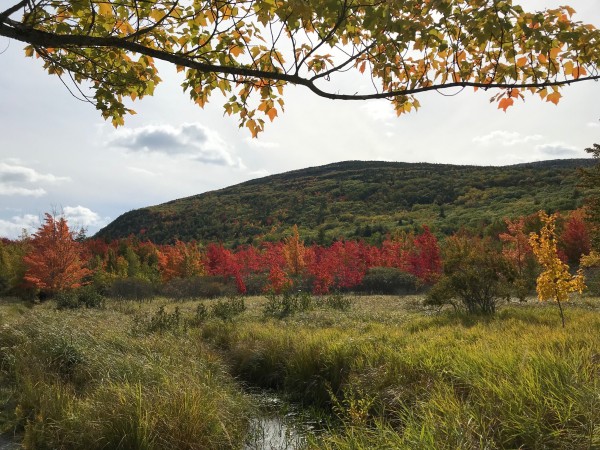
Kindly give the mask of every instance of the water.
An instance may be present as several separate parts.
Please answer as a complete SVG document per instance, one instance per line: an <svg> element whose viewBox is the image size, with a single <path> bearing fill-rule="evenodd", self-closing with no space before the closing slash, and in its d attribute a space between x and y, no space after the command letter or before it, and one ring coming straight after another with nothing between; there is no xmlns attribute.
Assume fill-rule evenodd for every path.
<svg viewBox="0 0 600 450"><path fill-rule="evenodd" d="M16 450L21 448L21 446L17 443L4 436L0 436L0 450Z"/></svg>
<svg viewBox="0 0 600 450"><path fill-rule="evenodd" d="M305 447L307 434L318 432L325 426L321 421L300 410L298 406L289 404L273 394L261 392L253 394L259 406L259 416L251 421L250 437L243 450L298 450Z"/></svg>
<svg viewBox="0 0 600 450"><path fill-rule="evenodd" d="M262 417L251 420L251 437L250 442L246 443L244 450L297 450L303 448L305 442L305 438L293 425L287 424L284 418L278 417Z"/></svg>

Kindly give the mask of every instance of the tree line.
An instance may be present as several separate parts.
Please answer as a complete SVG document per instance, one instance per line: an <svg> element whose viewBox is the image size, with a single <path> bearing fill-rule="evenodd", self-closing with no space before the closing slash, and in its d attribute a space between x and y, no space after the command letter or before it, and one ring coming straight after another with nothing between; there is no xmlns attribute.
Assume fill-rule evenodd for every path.
<svg viewBox="0 0 600 450"><path fill-rule="evenodd" d="M141 298L158 293L170 297L213 297L229 294L281 293L301 290L318 295L338 291L377 293L404 293L427 292L429 304L448 304L474 312L494 312L496 302L502 298L524 299L537 288L541 298L567 299L548 292L556 275L547 275L548 266L570 280L570 273L579 268L582 258L590 264L591 241L590 228L584 210L580 209L563 216L541 213L505 220L505 230L494 237L463 230L441 240L425 225L418 233L391 232L379 246L364 241L340 239L329 246L306 245L301 238L297 226L293 227L286 238L278 242L264 242L260 246L244 245L229 249L218 243L201 244L195 241L161 245L134 237L110 241L82 238L81 233L70 229L64 217L46 213L44 222L36 232L14 241L4 239L0 243L0 294L41 299L82 290L106 296ZM541 292L539 279L544 274L549 280Z"/></svg>

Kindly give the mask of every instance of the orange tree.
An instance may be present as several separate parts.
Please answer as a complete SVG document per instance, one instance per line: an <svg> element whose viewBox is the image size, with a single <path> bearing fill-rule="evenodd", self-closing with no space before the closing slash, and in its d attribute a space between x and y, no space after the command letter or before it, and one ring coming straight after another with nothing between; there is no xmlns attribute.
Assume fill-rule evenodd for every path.
<svg viewBox="0 0 600 450"><path fill-rule="evenodd" d="M26 43L26 55L42 58L48 72L68 80L116 126L122 124L126 114L133 112L124 102L152 94L160 80L155 59L171 63L183 74L183 87L197 105L204 106L214 92L222 92L225 112L238 117L240 127L247 127L254 136L284 110L283 91L288 84L302 86L320 97L345 100L388 99L399 115L419 108L419 93L469 87L486 91L496 89L492 99L504 110L526 95L534 95L555 104L561 99L560 86L600 78L600 30L571 18L575 11L568 6L529 12L512 0L331 0L309 1L287 0L152 0L13 0L0 11L0 35ZM373 86L371 91L363 91L363 85ZM91 91L83 91L81 86L89 86ZM348 78L348 71L357 76Z"/></svg>
<svg viewBox="0 0 600 450"><path fill-rule="evenodd" d="M24 278L26 282L48 294L52 294L72 289L81 286L83 278L91 273L85 266L81 258L82 250L80 245L75 239L75 233L70 230L64 217L59 217L46 213L44 222L32 237L30 244L30 250L24 257L27 268Z"/></svg>
<svg viewBox="0 0 600 450"><path fill-rule="evenodd" d="M563 328L565 325L565 320L562 306L562 302L567 301L571 292L582 292L585 288L583 275L579 271L576 276L572 276L569 272L568 265L559 258L557 246L557 241L555 227L556 214L549 215L542 211L539 213L543 226L539 234L533 232L530 236L530 244L534 253L543 269L542 273L537 277L537 290L539 301L553 300L558 303Z"/></svg>

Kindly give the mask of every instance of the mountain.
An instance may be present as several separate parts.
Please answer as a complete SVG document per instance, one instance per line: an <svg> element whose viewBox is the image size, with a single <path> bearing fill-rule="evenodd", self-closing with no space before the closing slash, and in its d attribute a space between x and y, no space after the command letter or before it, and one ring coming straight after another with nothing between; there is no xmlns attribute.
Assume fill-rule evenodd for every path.
<svg viewBox="0 0 600 450"><path fill-rule="evenodd" d="M283 173L249 181L230 187L127 212L98 232L96 238L114 239L133 235L159 243L170 243L176 239L237 245L264 240L278 240L289 232L291 225L297 224L305 241L325 244L336 238L364 239L375 242L394 230L411 230L425 223L438 233L449 234L461 228L500 226L503 218L531 214L541 209L549 211L568 211L581 206L583 198L578 182L580 178L578 168L592 166L595 162L591 158L547 161L499 167L463 166L439 164L366 161L348 161Z"/></svg>

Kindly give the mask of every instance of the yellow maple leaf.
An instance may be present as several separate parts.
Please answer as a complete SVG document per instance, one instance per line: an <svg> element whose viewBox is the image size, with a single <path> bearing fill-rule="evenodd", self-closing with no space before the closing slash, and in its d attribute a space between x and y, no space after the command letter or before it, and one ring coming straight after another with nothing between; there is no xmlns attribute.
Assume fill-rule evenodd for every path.
<svg viewBox="0 0 600 450"><path fill-rule="evenodd" d="M271 108L267 113L268 116L271 122L272 122L277 115L277 111L275 108Z"/></svg>
<svg viewBox="0 0 600 450"><path fill-rule="evenodd" d="M99 9L98 10L99 15L104 16L113 16L113 12L111 4L108 2L102 2L98 4Z"/></svg>
<svg viewBox="0 0 600 450"><path fill-rule="evenodd" d="M578 79L579 77L587 75L585 68L581 67L574 67L572 71L572 75L574 79Z"/></svg>
<svg viewBox="0 0 600 450"><path fill-rule="evenodd" d="M235 58L244 52L244 49L242 47L234 45L232 45L229 49L230 52Z"/></svg>

